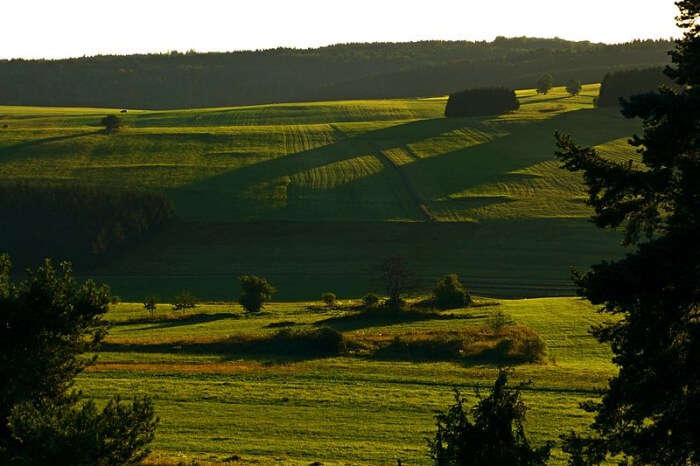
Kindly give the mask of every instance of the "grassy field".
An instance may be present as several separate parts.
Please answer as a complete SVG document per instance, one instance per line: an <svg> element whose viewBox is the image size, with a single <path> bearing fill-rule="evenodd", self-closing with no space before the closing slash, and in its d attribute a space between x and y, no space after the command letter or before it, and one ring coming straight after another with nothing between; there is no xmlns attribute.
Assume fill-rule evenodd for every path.
<svg viewBox="0 0 700 466"><path fill-rule="evenodd" d="M599 85L587 85L578 97L568 97L561 87L542 97L531 90L518 91L522 107L515 113L485 118L442 118L445 98L307 103L157 112L132 110L122 115L127 126L116 134L103 134L98 119L117 109L0 107L0 180L23 180L33 183L71 183L164 191L173 202L180 221L144 244L129 247L97 268L80 272L111 283L119 295L134 300L153 290L166 297L186 287L205 299L232 299L236 276L245 273L267 274L280 289L279 300L315 299L324 289L354 298L368 290L368 268L389 253L402 253L427 282L446 272L459 272L477 292L500 296L535 296L572 294L567 272L571 266L585 267L601 258L620 254L618 235L598 232L590 225L580 177L561 170L553 156L553 131L571 132L580 143L595 145L612 157L627 158L633 156L623 141L639 128L637 122L625 120L613 109L595 109L592 103Z"/></svg>
<svg viewBox="0 0 700 466"><path fill-rule="evenodd" d="M169 464L194 459L215 464L237 457L242 464L308 464L316 460L326 464L395 464L398 458L408 465L429 464L425 439L434 433L434 413L450 405L453 387L459 387L473 400L475 387L491 385L497 369L492 365L449 361L381 360L365 356L307 357L281 353L254 355L217 351L216 342L237 336L258 337L273 334L282 326L305 330L329 325L351 338L384 338L483 327L491 314L500 309L516 322L536 330L549 347L545 363L517 365L514 379L534 381L523 393L529 408L527 430L536 445L570 430L583 428L591 419L577 407L578 403L595 396L595 389L603 386L614 371L607 348L596 343L586 330L603 319L588 303L572 297L519 300L480 300L480 307L447 311L425 318L360 317L352 310L333 310L302 302L272 304L259 315L247 315L235 304L203 305L187 315L173 314L168 305L159 306L157 321L150 320L140 304L118 304L107 315L113 326L97 364L79 378L78 386L90 397L103 401L117 392L126 397L146 393L154 398L161 421L151 462ZM561 451L555 450L553 464L565 464Z"/></svg>

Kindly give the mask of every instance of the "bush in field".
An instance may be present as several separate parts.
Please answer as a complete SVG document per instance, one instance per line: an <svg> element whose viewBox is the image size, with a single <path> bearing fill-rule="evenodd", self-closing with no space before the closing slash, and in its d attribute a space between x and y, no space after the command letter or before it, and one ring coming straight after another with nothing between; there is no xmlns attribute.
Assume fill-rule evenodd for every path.
<svg viewBox="0 0 700 466"><path fill-rule="evenodd" d="M446 106L445 113L445 117L458 117L501 114L519 109L519 104L515 92L512 90L504 88L482 88L478 89L470 89L455 93L450 95Z"/></svg>
<svg viewBox="0 0 700 466"><path fill-rule="evenodd" d="M582 86L580 81L572 79L573 80L568 81L566 85L566 90L571 96L575 96L579 94L581 92Z"/></svg>
<svg viewBox="0 0 700 466"><path fill-rule="evenodd" d="M508 325L512 322L512 321L508 315L504 313L501 309L496 309L498 310L492 312L487 318L487 322L486 323L489 329L496 333L500 332Z"/></svg>
<svg viewBox="0 0 700 466"><path fill-rule="evenodd" d="M509 371L500 370L489 397L482 398L478 392L479 400L476 405L469 409L465 408L466 399L455 389L455 404L445 412L437 415L437 431L433 440L429 440L430 456L436 466L478 466L489 465L504 466L508 465L529 466L546 465L549 459L552 441L539 448L533 448L527 439L523 425L527 408L521 398L520 390L524 384L514 388L507 387Z"/></svg>
<svg viewBox="0 0 700 466"><path fill-rule="evenodd" d="M81 283L74 279L70 264L64 262L56 269L48 259L40 268L28 271L26 280L16 283L11 281L9 256L0 255L0 376L0 465L106 465L139 464L149 453L148 446L153 439L157 422L151 400L138 398L133 404L125 404L115 397L100 411L92 402L80 403L80 393L72 389L75 377L95 361L95 357L85 357L86 353L95 353L107 332L107 322L103 319L110 301L109 287L89 281Z"/></svg>
<svg viewBox="0 0 700 466"><path fill-rule="evenodd" d="M553 78L551 74L547 73L539 78L536 85L536 90L538 94L546 94L552 89L553 85Z"/></svg>
<svg viewBox="0 0 700 466"><path fill-rule="evenodd" d="M174 296L173 306L173 310L178 311L184 311L195 308L197 304L197 299L194 295L187 291L182 291Z"/></svg>
<svg viewBox="0 0 700 466"><path fill-rule="evenodd" d="M322 300L326 305L328 308L336 306L337 298L335 294L331 292L325 292L321 297Z"/></svg>
<svg viewBox="0 0 700 466"><path fill-rule="evenodd" d="M373 308L379 304L380 298L374 293L367 293L362 299L363 305L367 308Z"/></svg>
<svg viewBox="0 0 700 466"><path fill-rule="evenodd" d="M157 303L158 299L155 295L148 295L144 300L143 305L145 310L149 312L151 318L154 318L157 307Z"/></svg>
<svg viewBox="0 0 700 466"><path fill-rule="evenodd" d="M433 291L433 300L436 306L442 309L450 309L464 307L470 305L472 302L471 296L459 279L458 274L449 274L438 280Z"/></svg>
<svg viewBox="0 0 700 466"><path fill-rule="evenodd" d="M108 115L101 119L101 124L105 127L105 131L109 133L118 130L122 125L121 118L116 115Z"/></svg>
<svg viewBox="0 0 700 466"><path fill-rule="evenodd" d="M277 290L265 279L261 277L250 275L246 275L239 278L241 285L242 291L237 301L249 312L257 312L261 310L265 303L269 301Z"/></svg>

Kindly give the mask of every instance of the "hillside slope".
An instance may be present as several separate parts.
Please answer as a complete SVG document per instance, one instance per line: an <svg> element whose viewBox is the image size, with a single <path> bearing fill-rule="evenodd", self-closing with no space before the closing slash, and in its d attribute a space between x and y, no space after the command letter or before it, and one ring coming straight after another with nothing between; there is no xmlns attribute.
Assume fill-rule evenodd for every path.
<svg viewBox="0 0 700 466"><path fill-rule="evenodd" d="M635 157L624 141L638 128L638 123L624 119L613 109L594 109L592 103L599 86L587 85L580 96L568 97L561 87L544 96L520 90L521 110L496 117L443 119L445 98L330 102L166 111L130 111L123 116L127 127L115 134L103 134L98 120L111 109L0 107L0 164L0 181L21 180L30 183L76 184L162 191L172 200L180 221L143 244L135 245L89 272L114 284L120 295L137 298L153 289L166 297L185 287L204 297L222 299L235 293L234 278L243 273L259 273L270 277L280 288L283 299L307 299L329 290L354 297L368 291L371 266L385 255L404 254L427 282L446 272L461 272L476 289L486 293L525 296L570 293L569 266L584 267L604 256L620 254L617 235L597 231L589 222L581 178L559 169L553 157L553 131L569 131L582 143L596 145L610 157Z"/></svg>

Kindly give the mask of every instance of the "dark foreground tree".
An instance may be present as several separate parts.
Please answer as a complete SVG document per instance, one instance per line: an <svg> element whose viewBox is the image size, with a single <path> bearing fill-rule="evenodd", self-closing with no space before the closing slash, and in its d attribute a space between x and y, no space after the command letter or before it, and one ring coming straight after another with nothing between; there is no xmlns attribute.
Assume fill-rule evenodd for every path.
<svg viewBox="0 0 700 466"><path fill-rule="evenodd" d="M539 448L530 447L523 427L526 411L526 407L521 398L519 387L511 388L507 386L509 371L500 370L490 395L480 399L476 405L466 412L464 405L466 401L457 390L455 396L455 403L448 411L437 416L437 430L435 438L429 442L430 455L437 466L530 466L545 465L550 457L551 441Z"/></svg>
<svg viewBox="0 0 700 466"><path fill-rule="evenodd" d="M242 290L239 296L238 302L249 312L257 312L261 310L265 303L269 301L277 290L265 279L261 277L250 275L246 275L239 278Z"/></svg>
<svg viewBox="0 0 700 466"><path fill-rule="evenodd" d="M116 397L101 411L91 403L79 404L79 393L72 389L74 378L96 358L85 358L84 353L96 351L106 332L106 323L103 319L110 301L109 289L89 281L80 284L73 277L70 265L63 262L57 270L48 260L43 266L29 272L26 280L15 284L11 279L9 256L1 255L0 263L0 464L17 465L109 465L136 464L149 454L148 445L152 441L157 422L150 399L141 399L126 405Z"/></svg>
<svg viewBox="0 0 700 466"><path fill-rule="evenodd" d="M575 96L579 94L581 92L582 86L580 81L572 79L573 80L568 81L566 85L566 90L571 96Z"/></svg>
<svg viewBox="0 0 700 466"><path fill-rule="evenodd" d="M589 204L595 208L595 223L601 227L625 227L627 244L636 244L636 250L621 260L597 264L588 273L575 276L580 292L593 303L603 306L601 310L618 318L614 322L594 328L593 333L599 341L610 344L614 355L613 362L619 366L619 374L613 378L599 403L588 402L582 407L595 413L594 435L587 438L572 434L566 437L565 449L575 454L575 464L596 464L609 454L626 456L635 464L687 465L700 463L700 305L700 41L699 33L700 0L685 0L677 3L681 11L679 22L685 33L672 57L676 67L666 72L682 87L678 90L663 89L658 92L634 97L623 103L623 113L627 118L640 117L644 122L643 136L634 138L630 143L638 148L642 166L605 160L592 149L577 146L568 136L558 135L559 156L569 170L582 171L589 190Z"/></svg>
<svg viewBox="0 0 700 466"><path fill-rule="evenodd" d="M547 94L553 86L553 77L550 73L546 73L539 78L536 85L536 90L538 94Z"/></svg>

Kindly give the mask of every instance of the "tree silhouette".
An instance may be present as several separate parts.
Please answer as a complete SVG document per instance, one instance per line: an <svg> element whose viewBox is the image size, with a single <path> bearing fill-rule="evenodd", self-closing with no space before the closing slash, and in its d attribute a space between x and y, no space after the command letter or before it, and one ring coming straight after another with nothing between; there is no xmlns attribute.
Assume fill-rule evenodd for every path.
<svg viewBox="0 0 700 466"><path fill-rule="evenodd" d="M588 272L574 277L582 295L592 302L603 306L601 311L619 317L614 322L594 327L593 333L599 341L610 344L614 355L613 362L619 366L619 374L611 379L601 401L584 403L583 408L594 413L593 436L582 437L574 433L565 436L565 449L573 454L571 464L598 464L608 455L624 455L637 464L683 465L700 463L700 439L696 422L700 417L700 225L700 29L695 22L700 16L700 0L686 0L677 3L681 12L678 20L685 33L672 55L675 66L665 71L681 88L677 90L663 88L657 92L636 96L623 103L623 114L629 118L640 117L644 122L644 134L631 140L641 156L641 166L604 159L593 149L577 146L569 136L558 134L559 157L570 171L582 171L589 190L589 204L595 208L594 220L599 227L624 227L626 243L637 248L623 259L596 265Z"/></svg>

